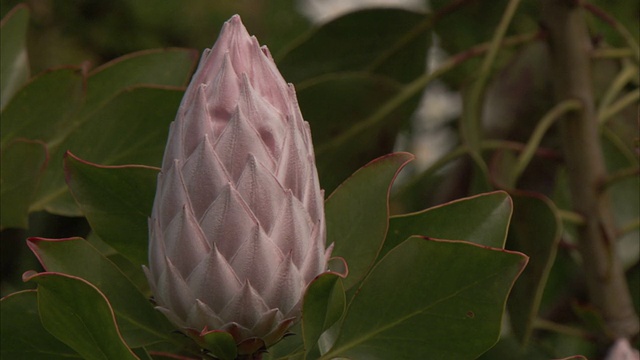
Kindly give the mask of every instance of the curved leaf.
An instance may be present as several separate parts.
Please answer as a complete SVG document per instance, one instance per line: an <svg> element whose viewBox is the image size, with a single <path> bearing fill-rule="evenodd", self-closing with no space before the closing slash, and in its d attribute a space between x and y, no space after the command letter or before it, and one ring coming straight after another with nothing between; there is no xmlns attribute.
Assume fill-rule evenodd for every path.
<svg viewBox="0 0 640 360"><path fill-rule="evenodd" d="M23 139L15 139L2 149L0 159L0 181L1 185L0 196L0 229L12 227L23 228L27 227L29 207L40 180L40 176L47 164L48 156L46 145L42 142Z"/></svg>
<svg viewBox="0 0 640 360"><path fill-rule="evenodd" d="M394 216L390 218L389 232L385 241L381 256L412 235L419 235L432 238L469 241L478 244L498 248L504 248L513 207L511 199L507 193L502 191L497 191L457 200L418 212L409 214Z"/></svg>
<svg viewBox="0 0 640 360"><path fill-rule="evenodd" d="M0 125L0 134L3 148L8 141L17 138L24 138L42 141L49 145L54 142L58 142L70 130L74 115L81 105L84 97L84 76L79 68L69 67L42 73L32 79L14 95L11 102L4 108Z"/></svg>
<svg viewBox="0 0 640 360"><path fill-rule="evenodd" d="M91 360L119 359L124 360L131 360L138 359L124 342L119 332L114 314L108 301L102 293L94 286L81 278L57 273L39 273L29 272L24 275L24 281L32 281L38 284L38 307L43 326L53 335L79 353L84 359Z"/></svg>
<svg viewBox="0 0 640 360"><path fill-rule="evenodd" d="M40 261L45 269L50 272L62 273L72 276L77 276L89 282L100 290L108 299L117 319L121 333L128 344L132 347L144 346L167 338L174 327L170 325L164 316L155 310L150 302L120 270L86 241L80 238L53 240L37 238L29 238L28 245Z"/></svg>
<svg viewBox="0 0 640 360"><path fill-rule="evenodd" d="M302 312L302 326L306 357L304 358L315 359L321 355L317 343L321 335L339 320L345 310L346 304L346 298L342 278L339 274L328 272L319 276L310 283L304 296Z"/></svg>
<svg viewBox="0 0 640 360"><path fill-rule="evenodd" d="M14 7L0 22L0 42L2 46L0 49L1 54L0 63L0 110L4 109L6 105L17 91L26 83L30 75L26 44L27 30L29 18L29 9L23 4Z"/></svg>
<svg viewBox="0 0 640 360"><path fill-rule="evenodd" d="M528 261L526 255L464 242L439 241L413 237L394 248L381 260L367 277L349 305L335 346L321 358L347 357L357 359L473 359L488 349L499 339L502 316L509 289Z"/></svg>
<svg viewBox="0 0 640 360"><path fill-rule="evenodd" d="M379 8L352 12L319 27L311 30L296 41L294 46L279 57L278 64L285 78L297 85L302 81L329 73L352 71L366 71L391 77L400 82L407 82L412 80L425 69L427 49L430 38L429 28L430 22L425 14L398 9L385 9Z"/></svg>
<svg viewBox="0 0 640 360"><path fill-rule="evenodd" d="M377 159L366 165L356 172L333 192L326 201L325 206L327 229L327 244L334 243L333 256L338 256L344 258L348 264L349 274L344 281L345 289L349 289L361 280L371 268L379 252L387 232L389 211L388 206L389 190L393 181L402 167L413 159L413 155L406 153L395 153Z"/></svg>
<svg viewBox="0 0 640 360"><path fill-rule="evenodd" d="M65 151L70 151L91 162L107 165L126 164L140 164L154 166L160 165L170 123L174 118L183 94L182 90L176 88L156 87L140 87L121 92L79 125L52 154L52 161L62 161ZM49 166L38 195L38 201L33 207L43 208L50 212L65 215L81 215L64 182L62 166Z"/></svg>
<svg viewBox="0 0 640 360"><path fill-rule="evenodd" d="M509 248L523 252L530 256L530 263L514 286L508 305L513 332L523 344L527 343L531 335L547 280L555 259L558 244L562 234L562 223L555 205L547 198L539 194L520 192L516 192L512 194L514 202L514 214L512 226L509 235Z"/></svg>
<svg viewBox="0 0 640 360"><path fill-rule="evenodd" d="M64 162L67 183L72 194L83 213L91 225L93 231L104 241L134 263L139 265L147 263L148 235L147 220L150 214L155 194L156 180L159 169L145 166L128 165L124 166L103 166L89 163L78 158L71 153L67 153Z"/></svg>
<svg viewBox="0 0 640 360"><path fill-rule="evenodd" d="M297 97L305 118L310 123L315 147L316 161L321 184L327 192L332 192L336 187L364 164L376 158L392 152L397 132L409 118L417 103L417 96L415 101L409 101L382 117L375 116L380 104L384 104L399 93L402 89L397 82L381 76L359 73L341 73L321 77L297 86Z"/></svg>
<svg viewBox="0 0 640 360"><path fill-rule="evenodd" d="M37 302L37 290L27 290L8 295L0 300L0 340L0 358L16 360L58 360L83 359L80 355L53 336L43 327L38 313Z"/></svg>

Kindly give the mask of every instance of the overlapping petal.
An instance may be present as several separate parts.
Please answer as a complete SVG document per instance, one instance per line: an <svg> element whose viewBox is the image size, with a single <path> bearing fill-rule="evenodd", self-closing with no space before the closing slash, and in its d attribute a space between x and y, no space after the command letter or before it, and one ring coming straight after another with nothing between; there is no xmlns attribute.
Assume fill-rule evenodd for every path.
<svg viewBox="0 0 640 360"><path fill-rule="evenodd" d="M224 24L214 48L205 51L181 104L176 119L171 126L150 223L149 268L145 270L159 309L176 325L191 334L213 330L228 331L242 348L256 339L268 346L278 340L300 313L300 302L305 288L311 280L326 269L325 228L322 191L319 186L309 126L302 118L293 87L282 78L267 48L259 45L257 39L249 35L237 15Z"/></svg>

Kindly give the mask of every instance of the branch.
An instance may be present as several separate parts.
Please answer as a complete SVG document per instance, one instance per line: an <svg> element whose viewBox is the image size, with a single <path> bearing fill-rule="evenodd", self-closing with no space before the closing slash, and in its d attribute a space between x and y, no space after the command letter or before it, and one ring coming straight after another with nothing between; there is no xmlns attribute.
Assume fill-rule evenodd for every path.
<svg viewBox="0 0 640 360"><path fill-rule="evenodd" d="M640 328L638 317L634 310L621 262L616 258L615 243L616 234L610 201L606 193L600 193L601 185L607 177L603 155L601 151L599 127L595 110L591 80L591 66L590 61L591 45L582 11L575 1L565 0L543 0L542 5L542 18L549 31L549 40L552 58L553 77L556 100L560 102L570 99L575 99L583 103L582 111L569 113L560 124L564 156L568 173L573 210L584 217L585 224L578 227L578 248L583 258L584 273L591 302L601 312L607 328L607 336L611 338L630 338L637 334Z"/></svg>

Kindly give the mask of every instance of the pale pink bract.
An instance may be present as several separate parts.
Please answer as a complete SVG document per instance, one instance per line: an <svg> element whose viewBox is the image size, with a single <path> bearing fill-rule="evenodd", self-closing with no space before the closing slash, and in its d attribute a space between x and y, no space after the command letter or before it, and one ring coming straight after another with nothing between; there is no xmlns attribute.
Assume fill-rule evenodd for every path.
<svg viewBox="0 0 640 360"><path fill-rule="evenodd" d="M197 70L186 91L176 118L171 126L150 221L149 267L145 269L158 308L179 328L197 332L219 330L230 332L238 344L259 339L266 347L279 340L293 321L299 318L303 292L312 279L326 270L329 252L325 248L325 227L323 193L319 185L309 126L302 118L293 86L284 81L266 47L260 47L256 38L249 35L237 14L225 23L213 48L204 52Z"/></svg>

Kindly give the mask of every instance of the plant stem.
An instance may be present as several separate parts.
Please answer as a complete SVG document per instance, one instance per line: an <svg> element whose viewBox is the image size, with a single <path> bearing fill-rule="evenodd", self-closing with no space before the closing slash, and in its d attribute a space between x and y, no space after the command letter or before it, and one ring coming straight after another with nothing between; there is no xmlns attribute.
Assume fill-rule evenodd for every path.
<svg viewBox="0 0 640 360"><path fill-rule="evenodd" d="M582 255L584 272L591 302L602 314L607 330L607 336L611 338L630 338L638 333L640 325L634 309L621 262L616 258L615 245L615 230L611 205L607 193L601 191L601 185L607 176L603 155L601 150L599 127L595 111L591 79L591 65L590 61L591 45L582 11L572 0L542 0L542 18L549 31L549 40L552 59L553 77L556 100L560 102L569 99L577 99L583 103L582 111L569 113L560 124L564 155L569 179L573 210L584 217L585 224L578 227L578 248Z"/></svg>

